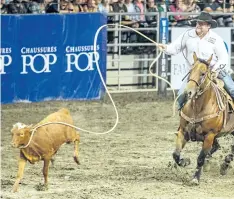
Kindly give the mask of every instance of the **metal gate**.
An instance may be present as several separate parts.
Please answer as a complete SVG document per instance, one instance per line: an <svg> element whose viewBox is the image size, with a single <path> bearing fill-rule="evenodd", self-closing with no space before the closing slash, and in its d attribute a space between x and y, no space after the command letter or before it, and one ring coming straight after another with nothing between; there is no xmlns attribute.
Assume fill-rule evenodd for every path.
<svg viewBox="0 0 234 199"><path fill-rule="evenodd" d="M158 83L156 79L150 75L149 71L149 67L152 62L158 54L158 50L154 44L146 40L141 36L126 28L121 27L116 24L122 24L122 15L130 15L130 13L112 13L108 15L112 18L111 23L117 25L109 26L108 29L108 40L107 75L107 86L111 92L131 92L152 91L156 91ZM152 39L157 42L159 41L159 33L158 22L156 27L145 27L133 28L136 30L148 36ZM159 19L159 13L151 13L148 15L153 15L157 17L157 22ZM158 68L156 63L153 68L153 72L156 73Z"/></svg>

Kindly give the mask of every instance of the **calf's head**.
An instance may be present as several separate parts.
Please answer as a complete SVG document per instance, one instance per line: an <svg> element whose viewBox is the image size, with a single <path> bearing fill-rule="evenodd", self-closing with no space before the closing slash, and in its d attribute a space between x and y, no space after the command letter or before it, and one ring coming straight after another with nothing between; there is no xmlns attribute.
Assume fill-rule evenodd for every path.
<svg viewBox="0 0 234 199"><path fill-rule="evenodd" d="M31 133L31 126L32 125L28 126L22 123L16 123L13 127L11 131L12 133L12 146L17 148L21 146L26 145L28 143Z"/></svg>

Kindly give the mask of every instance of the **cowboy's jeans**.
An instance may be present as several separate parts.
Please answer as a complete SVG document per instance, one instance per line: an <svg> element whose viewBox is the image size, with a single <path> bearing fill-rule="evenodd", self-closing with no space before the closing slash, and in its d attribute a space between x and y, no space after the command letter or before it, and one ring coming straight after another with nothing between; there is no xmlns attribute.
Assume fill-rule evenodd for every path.
<svg viewBox="0 0 234 199"><path fill-rule="evenodd" d="M178 92L178 95L180 95L177 101L178 103L178 110L182 110L181 109L183 106L186 100L186 94L184 92L185 88L187 84L187 78L185 78L183 82L181 87L180 88Z"/></svg>
<svg viewBox="0 0 234 199"><path fill-rule="evenodd" d="M225 90L229 93L233 100L234 98L234 82L231 77L226 71L222 70L219 73L218 78L222 80L224 82L224 86Z"/></svg>

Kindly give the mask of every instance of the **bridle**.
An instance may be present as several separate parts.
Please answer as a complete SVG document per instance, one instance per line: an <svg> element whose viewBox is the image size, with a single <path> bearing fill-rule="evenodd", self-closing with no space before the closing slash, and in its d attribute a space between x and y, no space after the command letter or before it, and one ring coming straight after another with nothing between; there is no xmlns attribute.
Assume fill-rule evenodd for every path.
<svg viewBox="0 0 234 199"><path fill-rule="evenodd" d="M196 96L198 96L205 92L209 87L212 80L211 79L209 76L209 68L208 70L209 65L206 61L202 59L197 59L202 63L203 63L207 66L207 70L203 75L202 79L201 79L199 83L198 81L191 78L190 79L190 75L187 82L187 83L191 81L195 83L197 87L197 91L198 91L196 94ZM210 81L207 84L204 89L201 89L202 86L207 78L208 77ZM191 72L195 66L195 64L192 69L189 72L191 76Z"/></svg>

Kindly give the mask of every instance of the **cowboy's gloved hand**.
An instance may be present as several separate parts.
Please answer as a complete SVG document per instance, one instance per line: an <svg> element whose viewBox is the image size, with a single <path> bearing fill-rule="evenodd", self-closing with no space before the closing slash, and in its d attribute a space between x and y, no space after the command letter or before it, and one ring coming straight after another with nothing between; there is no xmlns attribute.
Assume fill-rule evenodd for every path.
<svg viewBox="0 0 234 199"><path fill-rule="evenodd" d="M167 45L159 43L158 46L160 51L165 51L167 49Z"/></svg>

